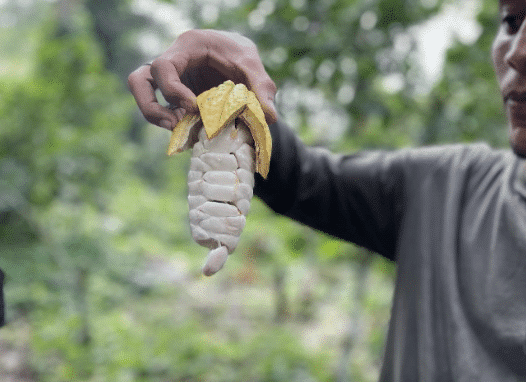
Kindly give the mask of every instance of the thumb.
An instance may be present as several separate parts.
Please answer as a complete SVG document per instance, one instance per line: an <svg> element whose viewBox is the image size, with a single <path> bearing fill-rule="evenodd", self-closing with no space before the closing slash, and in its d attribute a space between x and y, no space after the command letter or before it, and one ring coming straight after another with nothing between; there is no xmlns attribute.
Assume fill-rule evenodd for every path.
<svg viewBox="0 0 526 382"><path fill-rule="evenodd" d="M274 123L277 122L277 112L274 103L274 99L270 100L261 102L262 109L265 115L266 120L269 125Z"/></svg>
<svg viewBox="0 0 526 382"><path fill-rule="evenodd" d="M260 103L263 111L265 115L266 120L269 125L274 123L278 120L275 104L274 102L277 89L273 81L270 78L256 85L252 89Z"/></svg>

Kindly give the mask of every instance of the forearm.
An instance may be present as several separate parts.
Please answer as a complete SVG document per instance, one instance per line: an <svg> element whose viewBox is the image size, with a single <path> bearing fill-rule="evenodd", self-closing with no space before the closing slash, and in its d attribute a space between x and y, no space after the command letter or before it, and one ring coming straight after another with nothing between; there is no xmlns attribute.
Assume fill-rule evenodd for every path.
<svg viewBox="0 0 526 382"><path fill-rule="evenodd" d="M342 239L368 248L390 258L394 257L396 230L397 201L400 190L399 174L390 172L387 152L365 153L345 156L335 155L323 150L305 146L293 132L282 122L270 126L273 139L273 150L268 180L258 177L254 193L276 212L292 218L311 227Z"/></svg>

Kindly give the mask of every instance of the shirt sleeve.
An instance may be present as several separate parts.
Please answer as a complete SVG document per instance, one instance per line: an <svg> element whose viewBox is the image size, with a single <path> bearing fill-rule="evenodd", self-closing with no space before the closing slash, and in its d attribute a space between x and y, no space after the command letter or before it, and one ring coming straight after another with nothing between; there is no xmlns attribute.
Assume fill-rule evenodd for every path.
<svg viewBox="0 0 526 382"><path fill-rule="evenodd" d="M400 221L403 213L405 177L400 156L388 151L367 151L349 155L336 155L327 150L304 145L289 127L280 121L270 126L273 142L272 156L268 178L256 177L255 194L274 211L333 236L367 248L395 261L396 243Z"/></svg>

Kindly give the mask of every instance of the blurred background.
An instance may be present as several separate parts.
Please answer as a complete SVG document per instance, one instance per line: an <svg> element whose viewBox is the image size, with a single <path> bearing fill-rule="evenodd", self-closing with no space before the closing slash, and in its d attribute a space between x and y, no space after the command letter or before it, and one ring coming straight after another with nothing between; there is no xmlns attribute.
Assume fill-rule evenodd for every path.
<svg viewBox="0 0 526 382"><path fill-rule="evenodd" d="M8 325L0 330L0 381L375 381L379 377L396 267L379 256L314 231L272 213L255 198L240 245L221 272L209 279L199 274L207 250L192 242L187 221L186 181L189 153L166 157L169 132L145 123L125 85L128 73L164 51L180 33L191 28L217 28L237 31L256 41L266 68L279 87L277 110L308 144L321 145L342 153L360 149L386 149L453 142L485 141L497 147L507 147L507 133L489 53L497 21L497 0L173 0L74 0L69 1L0 0L0 268L4 269Z"/></svg>

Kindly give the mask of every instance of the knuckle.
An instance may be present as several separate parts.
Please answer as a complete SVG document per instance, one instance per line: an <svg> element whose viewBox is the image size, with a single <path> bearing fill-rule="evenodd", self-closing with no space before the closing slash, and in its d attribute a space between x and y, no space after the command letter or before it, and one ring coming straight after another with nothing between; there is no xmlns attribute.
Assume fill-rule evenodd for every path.
<svg viewBox="0 0 526 382"><path fill-rule="evenodd" d="M267 76L267 78L264 82L264 87L268 89L269 93L270 93L274 96L277 91L277 87L275 83L271 78Z"/></svg>
<svg viewBox="0 0 526 382"><path fill-rule="evenodd" d="M127 83L130 90L131 90L136 82L137 82L139 75L138 69L129 74L127 79Z"/></svg>
<svg viewBox="0 0 526 382"><path fill-rule="evenodd" d="M158 57L152 61L151 66L151 70L155 71L159 69L161 67L165 65L168 60L162 57Z"/></svg>
<svg viewBox="0 0 526 382"><path fill-rule="evenodd" d="M139 88L146 82L147 82L149 77L150 77L149 67L147 66L141 66L129 74L127 78L127 84L130 91L134 92L134 89Z"/></svg>
<svg viewBox="0 0 526 382"><path fill-rule="evenodd" d="M189 39L193 39L198 38L202 35L202 31L195 29L191 29L189 30L184 32L179 35L178 39L180 40Z"/></svg>
<svg viewBox="0 0 526 382"><path fill-rule="evenodd" d="M210 39L210 34L209 36L210 31L195 29L191 29L180 34L176 40L175 44L180 48L184 50L188 49L190 46L194 49L199 46L206 46L209 39Z"/></svg>

